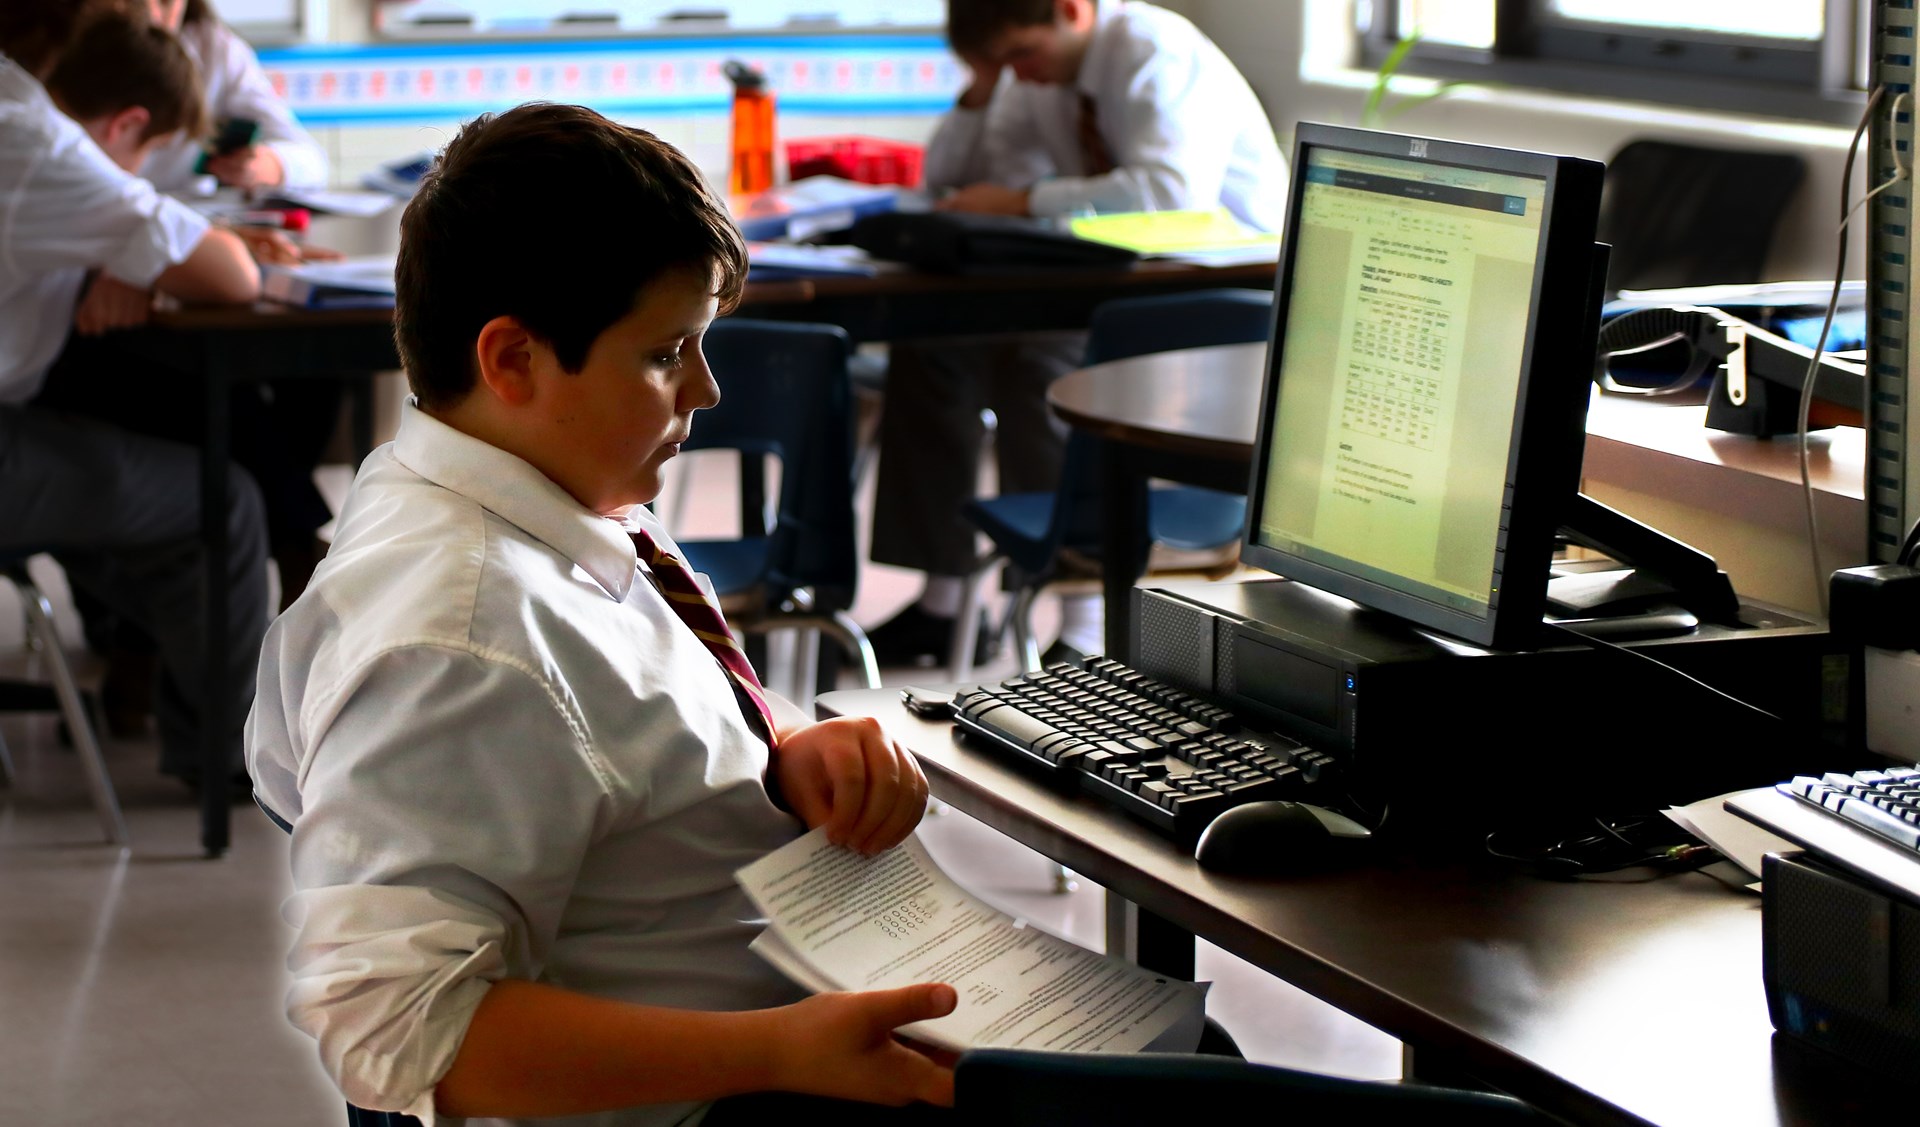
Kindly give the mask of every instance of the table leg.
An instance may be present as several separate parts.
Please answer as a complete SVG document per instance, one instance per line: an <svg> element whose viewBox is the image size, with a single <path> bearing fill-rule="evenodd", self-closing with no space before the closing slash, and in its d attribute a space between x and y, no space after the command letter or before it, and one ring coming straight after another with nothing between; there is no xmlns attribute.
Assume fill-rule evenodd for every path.
<svg viewBox="0 0 1920 1127"><path fill-rule="evenodd" d="M201 513L205 566L204 599L205 633L201 650L203 665L202 707L199 719L203 739L200 789L202 823L201 842L208 858L219 858L229 845L230 801L227 782L230 770L226 737L229 729L228 706L229 627L226 592L229 550L227 516L230 435L229 384L220 358L211 357L204 378L206 427L201 450Z"/></svg>
<svg viewBox="0 0 1920 1127"><path fill-rule="evenodd" d="M1106 953L1126 959L1144 968L1191 982L1195 973L1195 938L1192 933L1108 890L1105 894L1106 914Z"/></svg>
<svg viewBox="0 0 1920 1127"><path fill-rule="evenodd" d="M1102 576L1104 603L1106 655L1125 662L1130 656L1129 637L1131 590L1145 570L1145 546L1149 543L1146 483L1122 443L1098 442L1102 472Z"/></svg>

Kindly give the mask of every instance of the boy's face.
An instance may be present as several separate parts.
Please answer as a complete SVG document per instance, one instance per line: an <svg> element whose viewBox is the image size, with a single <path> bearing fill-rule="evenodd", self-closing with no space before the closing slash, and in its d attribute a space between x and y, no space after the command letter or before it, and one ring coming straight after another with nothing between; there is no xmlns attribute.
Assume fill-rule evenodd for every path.
<svg viewBox="0 0 1920 1127"><path fill-rule="evenodd" d="M1015 26L998 33L987 48L987 60L1011 70L1020 81L1046 85L1067 85L1076 80L1087 48L1094 19L1094 8L1087 0L1056 0L1055 19L1051 23Z"/></svg>
<svg viewBox="0 0 1920 1127"><path fill-rule="evenodd" d="M529 459L589 509L606 515L652 500L660 492L663 467L689 433L692 413L717 404L720 392L700 348L701 337L718 312L711 277L703 271L679 270L666 272L642 291L631 312L607 328L593 343L579 373L567 374L544 344L535 344L536 384Z"/></svg>

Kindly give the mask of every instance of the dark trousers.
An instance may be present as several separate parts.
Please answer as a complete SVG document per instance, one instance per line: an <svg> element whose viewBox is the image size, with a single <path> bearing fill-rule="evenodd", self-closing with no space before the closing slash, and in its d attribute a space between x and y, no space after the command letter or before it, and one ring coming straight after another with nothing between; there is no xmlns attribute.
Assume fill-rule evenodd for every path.
<svg viewBox="0 0 1920 1127"><path fill-rule="evenodd" d="M1057 487L1065 446L1066 427L1046 407L1046 390L1054 380L1081 365L1086 334L1060 331L986 339L960 338L899 343L891 348L882 419L871 554L873 560L944 576L966 575L975 563L976 528L961 515L962 506L975 496L983 431L980 411L991 407L998 420L994 444L1001 492L1051 491Z"/></svg>
<svg viewBox="0 0 1920 1127"><path fill-rule="evenodd" d="M244 472L231 475L226 515L230 552L223 586L216 592L205 591L205 555L200 539L198 453L187 446L132 434L103 422L34 407L0 407L0 551L51 550L74 588L145 631L157 645L162 680L156 699L164 771L191 777L201 761L197 712L203 689L203 621L207 596L226 599L229 625L228 708L233 765L240 765L243 725L252 702L258 656L267 621L264 518L258 489Z"/></svg>

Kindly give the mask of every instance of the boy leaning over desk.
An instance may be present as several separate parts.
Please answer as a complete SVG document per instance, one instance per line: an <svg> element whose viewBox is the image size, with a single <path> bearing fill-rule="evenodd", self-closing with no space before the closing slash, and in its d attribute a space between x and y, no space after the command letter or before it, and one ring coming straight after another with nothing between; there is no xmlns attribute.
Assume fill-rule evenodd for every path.
<svg viewBox="0 0 1920 1127"><path fill-rule="evenodd" d="M951 1103L951 1072L892 1038L894 1027L950 1012L956 996L945 984L806 998L747 949L758 928L733 872L816 825L853 849L874 853L906 838L923 814L927 786L912 758L867 720L807 722L759 687L719 613L645 503L659 492L662 467L721 393L700 352L706 326L738 301L747 268L743 242L690 161L656 138L578 107L532 104L464 126L404 214L397 277L396 336L414 393L396 436L358 471L332 549L303 596L273 624L264 649L247 747L260 805L291 829L292 1021L316 1039L323 1064L352 1103L418 1115L605 1124L729 1123L826 1111L842 1122L916 1121L939 1108L879 1112L863 1104L741 1094L773 1091L879 1104Z"/></svg>

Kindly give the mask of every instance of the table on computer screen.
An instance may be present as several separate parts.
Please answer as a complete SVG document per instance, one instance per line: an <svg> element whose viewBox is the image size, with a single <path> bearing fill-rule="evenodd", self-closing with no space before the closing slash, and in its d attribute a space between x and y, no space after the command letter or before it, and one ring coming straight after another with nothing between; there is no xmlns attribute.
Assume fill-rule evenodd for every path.
<svg viewBox="0 0 1920 1127"><path fill-rule="evenodd" d="M1489 861L1400 850L1368 866L1286 879L1229 878L1204 871L1169 841L1081 797L1065 793L954 736L949 724L915 718L901 706L897 690L842 690L819 698L820 714L873 716L922 762L937 797L1143 908L1407 1042L1423 1075L1466 1074L1572 1123L1689 1126L1862 1123L1879 1114L1855 1093L1867 1085L1861 1072L1772 1033L1761 987L1760 898L1695 872L1641 883L1561 882L1522 876Z"/></svg>

